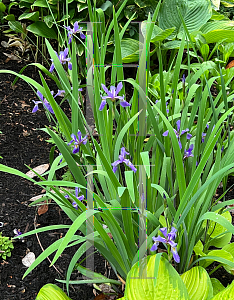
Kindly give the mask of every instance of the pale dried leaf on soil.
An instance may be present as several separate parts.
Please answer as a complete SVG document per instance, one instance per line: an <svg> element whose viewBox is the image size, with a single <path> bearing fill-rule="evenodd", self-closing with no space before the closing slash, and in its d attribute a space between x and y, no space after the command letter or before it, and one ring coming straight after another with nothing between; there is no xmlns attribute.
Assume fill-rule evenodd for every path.
<svg viewBox="0 0 234 300"><path fill-rule="evenodd" d="M32 169L40 175L44 173L49 167L49 164L45 164L38 166L34 168ZM38 176L31 170L27 172L26 175L27 175L31 178L36 177L34 176Z"/></svg>

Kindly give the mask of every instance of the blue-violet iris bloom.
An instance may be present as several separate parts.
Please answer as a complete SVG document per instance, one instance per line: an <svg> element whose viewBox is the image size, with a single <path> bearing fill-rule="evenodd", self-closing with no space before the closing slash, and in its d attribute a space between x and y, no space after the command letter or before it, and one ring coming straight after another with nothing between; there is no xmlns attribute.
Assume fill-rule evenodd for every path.
<svg viewBox="0 0 234 300"><path fill-rule="evenodd" d="M112 99L110 100L115 101L115 99L120 99L120 105L123 107L131 106L125 99L124 101L124 96L118 96L118 94L122 88L123 86L122 82L120 82L117 86L117 88L116 88L113 86L110 87L110 92L104 84L102 84L102 87L105 92L106 92L107 96L102 96L102 100L101 104L99 108L100 111L102 111L106 104L106 99Z"/></svg>
<svg viewBox="0 0 234 300"><path fill-rule="evenodd" d="M130 160L125 158L126 155L129 155L128 151L127 153L124 147L122 147L121 150L121 154L119 155L119 159L113 163L112 164L113 168L113 172L115 173L117 169L118 164L123 163L124 163L128 166L135 172L138 170L134 167L134 166L130 161Z"/></svg>
<svg viewBox="0 0 234 300"><path fill-rule="evenodd" d="M67 49L66 47L64 51L60 51L59 56L55 50L55 52L61 64L65 64L68 63L68 66L69 70L72 70L72 63L70 62L71 58L67 58L69 50L68 51L68 47ZM52 63L51 68L50 66L49 72L52 72L53 71L55 66L54 67L54 63ZM53 62L53 59L50 60Z"/></svg>
<svg viewBox="0 0 234 300"><path fill-rule="evenodd" d="M80 192L80 188L76 187L75 186L75 190L76 198L80 201L84 200L84 195L78 196L78 195ZM76 201L72 201L74 202L72 204L74 208L78 210L78 203L77 205Z"/></svg>
<svg viewBox="0 0 234 300"><path fill-rule="evenodd" d="M15 237L17 237L23 234L19 231L21 230L15 229L13 231L15 235Z"/></svg>
<svg viewBox="0 0 234 300"><path fill-rule="evenodd" d="M74 24L74 26L72 30L70 26L67 26L69 27L63 26L68 30L68 34L67 35L69 39L68 43L70 44L73 38L73 35L77 33L80 33L80 37L83 39L87 38L86 37L82 32L83 27L79 27L78 22L77 20Z"/></svg>
<svg viewBox="0 0 234 300"><path fill-rule="evenodd" d="M193 148L193 144L192 143L188 149L187 151L185 148L184 153L184 159L189 157L193 157L194 155L192 153Z"/></svg>
<svg viewBox="0 0 234 300"><path fill-rule="evenodd" d="M82 136L81 131L78 131L77 136L78 136L78 140L75 134L71 134L72 140L67 144L69 145L74 142L74 146L73 153L77 153L79 152L79 148L81 144L84 144L84 146L87 142L87 137L86 135L83 139Z"/></svg>
<svg viewBox="0 0 234 300"><path fill-rule="evenodd" d="M32 100L33 101L35 105L32 111L32 113L35 113L38 109L38 104L42 103L53 115L54 113L54 112L51 106L46 98L44 98L41 92L37 91L37 94L40 99L41 99L40 101L36 101ZM52 96L54 93L52 90L51 92Z"/></svg>
<svg viewBox="0 0 234 300"><path fill-rule="evenodd" d="M188 128L184 130L183 129L180 134L180 128L181 121L179 120L176 122L177 126L177 130L174 129L174 131L178 140L180 149L182 149L182 145L180 141L180 136L189 131L189 129ZM168 130L166 131L161 135L165 136L168 136L169 131ZM190 138L191 140L192 135L188 133L187 136L188 141Z"/></svg>
<svg viewBox="0 0 234 300"><path fill-rule="evenodd" d="M167 244L171 246L171 251L173 255L174 260L178 263L180 262L180 258L177 251L176 246L177 248L177 243L174 242L176 235L177 230L173 227L172 226L171 232L167 233L167 229L166 227L164 228L159 229L164 236L166 238L164 238L160 236L151 238L154 240L154 244L150 250L152 251L156 251L160 242Z"/></svg>

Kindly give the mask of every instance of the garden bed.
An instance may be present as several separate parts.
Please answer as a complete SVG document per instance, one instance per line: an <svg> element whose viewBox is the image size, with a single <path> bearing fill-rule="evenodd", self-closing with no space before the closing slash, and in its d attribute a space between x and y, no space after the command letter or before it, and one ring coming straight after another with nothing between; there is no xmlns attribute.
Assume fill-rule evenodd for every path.
<svg viewBox="0 0 234 300"><path fill-rule="evenodd" d="M49 124L44 111L40 109L37 113L31 114L34 104L31 100L37 100L37 97L28 84L21 80L17 82L15 87L10 87L15 77L11 75L5 74L0 76L0 104L1 111L0 120L2 134L0 134L0 154L3 158L1 163L26 173L29 169L24 165L26 164L33 168L40 165L48 163L51 146L46 140L49 137L43 132L35 129L42 128ZM5 261L0 260L0 290L1 300L24 299L35 299L38 292L43 285L47 283L55 283L62 287L62 284L58 284L55 279L64 279L65 273L74 252L70 247L69 250L64 252L59 260L55 265L62 276L52 267L47 259L45 260L23 280L21 279L27 268L22 264L22 259L29 251L34 252L37 258L42 251L41 246L45 249L63 235L64 231L60 230L55 232L50 231L45 233L38 234L39 242L35 235L27 237L24 242L20 241L14 242L14 249L12 252L12 256ZM49 205L49 211L38 217L36 207L28 207L31 198L41 193L42 189L30 182L17 176L0 172L0 222L5 223L0 230L4 236L14 237L13 229L17 228L23 233L33 230L34 226L41 227L48 226L54 224L69 224L69 220L65 214L55 205ZM94 298L93 287L86 285L75 285L70 290L70 296L73 300L78 299L90 300ZM7 69L19 72L21 68L25 65L25 62L9 61L5 62L7 57L2 54L2 47L1 49L0 69ZM105 273L105 268L103 259L99 256L95 256L95 261L96 271ZM37 80L39 72L32 67L28 67L24 74L30 76Z"/></svg>

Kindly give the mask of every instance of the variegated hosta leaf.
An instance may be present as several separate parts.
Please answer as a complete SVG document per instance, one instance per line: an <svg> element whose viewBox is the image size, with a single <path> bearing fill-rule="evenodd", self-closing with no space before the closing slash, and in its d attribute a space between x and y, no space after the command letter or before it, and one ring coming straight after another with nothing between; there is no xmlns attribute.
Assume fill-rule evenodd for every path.
<svg viewBox="0 0 234 300"><path fill-rule="evenodd" d="M211 0L212 6L214 10L219 10L220 4L220 0Z"/></svg>
<svg viewBox="0 0 234 300"><path fill-rule="evenodd" d="M153 299L162 300L168 299L166 300L188 300L190 299L186 288L181 278L177 272L169 262L163 257L161 257L158 268L156 283L155 285L154 275L156 254L143 259L138 263L134 264L127 276L126 284L125 293L124 299L131 300L149 300ZM139 265L143 267L140 273L139 266Z"/></svg>
<svg viewBox="0 0 234 300"><path fill-rule="evenodd" d="M233 7L234 5L234 1L232 0L227 0L229 1L225 0L226 1L221 0L221 2L224 6L229 7Z"/></svg>
<svg viewBox="0 0 234 300"><path fill-rule="evenodd" d="M197 267L194 267L188 271L181 275L181 277L187 289L189 296L191 300L207 300L212 299L213 295L213 289L212 284L210 278L208 274L204 268L199 266L195 266Z"/></svg>
<svg viewBox="0 0 234 300"><path fill-rule="evenodd" d="M221 291L212 298L212 300L233 300L234 298L234 280L230 285Z"/></svg>

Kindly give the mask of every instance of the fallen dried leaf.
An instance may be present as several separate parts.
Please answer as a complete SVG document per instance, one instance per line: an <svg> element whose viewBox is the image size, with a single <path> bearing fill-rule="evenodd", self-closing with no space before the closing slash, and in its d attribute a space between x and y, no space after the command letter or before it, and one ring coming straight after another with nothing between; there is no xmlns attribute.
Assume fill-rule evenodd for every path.
<svg viewBox="0 0 234 300"><path fill-rule="evenodd" d="M49 168L49 164L45 164L38 166L34 168L32 169L39 174L40 175L41 175ZM31 178L36 177L34 176L38 176L31 170L27 172L26 175L27 175Z"/></svg>
<svg viewBox="0 0 234 300"><path fill-rule="evenodd" d="M9 58L6 60L10 61L8 60L12 60L21 61L19 60L21 59L16 56L12 54L2 53L8 57Z"/></svg>
<svg viewBox="0 0 234 300"><path fill-rule="evenodd" d="M39 216L46 213L48 210L48 204L43 204L45 205L40 205L38 209L38 211L37 211ZM43 202L46 203L46 201Z"/></svg>
<svg viewBox="0 0 234 300"><path fill-rule="evenodd" d="M43 197L44 195L45 197L45 194L41 194L36 196L35 196L29 199L29 201L33 201L32 202L37 200Z"/></svg>
<svg viewBox="0 0 234 300"><path fill-rule="evenodd" d="M234 60L233 60L224 68L227 69L234 67Z"/></svg>

